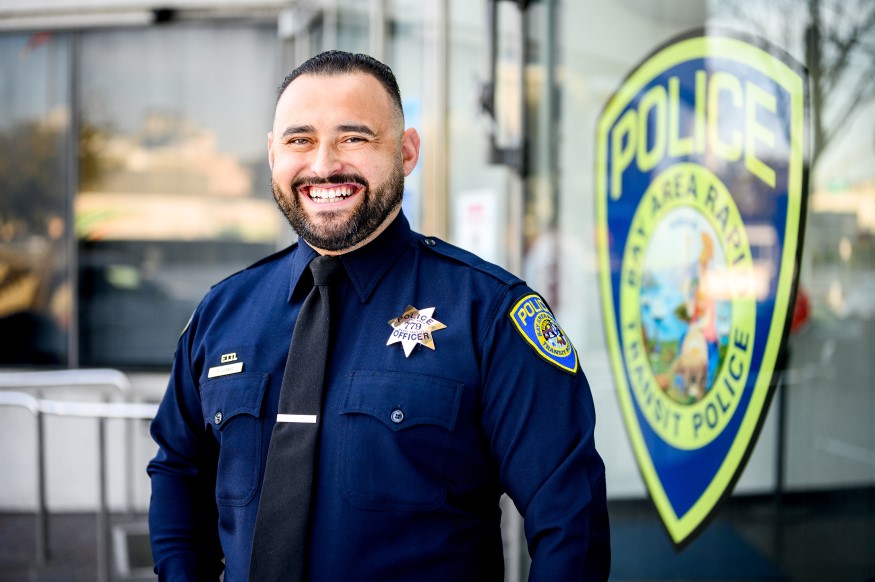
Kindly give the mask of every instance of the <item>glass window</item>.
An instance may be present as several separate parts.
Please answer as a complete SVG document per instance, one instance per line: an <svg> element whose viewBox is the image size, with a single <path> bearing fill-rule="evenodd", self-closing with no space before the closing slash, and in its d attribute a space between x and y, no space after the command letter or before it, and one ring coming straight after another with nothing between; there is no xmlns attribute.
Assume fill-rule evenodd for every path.
<svg viewBox="0 0 875 582"><path fill-rule="evenodd" d="M864 580L875 572L872 489L875 484L875 397L872 362L875 357L875 263L873 207L875 200L875 76L873 6L865 2L781 0L691 2L682 0L654 3L643 0L562 2L560 60L559 217L560 319L580 352L595 396L598 419L596 439L607 466L615 555L613 579L773 578L800 581L833 579ZM810 73L811 141L810 192L797 305L789 345L787 368L756 445L732 494L711 524L680 553L674 552L645 491L620 414L604 338L595 244L594 188L596 123L603 107L630 71L667 40L702 26L760 37L804 63Z"/></svg>
<svg viewBox="0 0 875 582"><path fill-rule="evenodd" d="M337 47L325 47L330 50L334 48L354 53L369 53L369 36L370 0L339 0L337 7Z"/></svg>
<svg viewBox="0 0 875 582"><path fill-rule="evenodd" d="M525 106L527 171L525 192L524 247L524 279L541 293L554 310L562 310L557 291L557 260L560 248L556 232L557 210L556 202L559 171L556 97L557 93L556 73L558 69L555 54L558 44L556 31L558 4L553 0L529 3L526 24Z"/></svg>
<svg viewBox="0 0 875 582"><path fill-rule="evenodd" d="M448 141L447 166L449 237L450 241L504 267L515 268L517 240L519 236L514 200L520 198L521 190L513 171L507 167L490 163L491 134L496 134L496 145L506 147L515 145L508 133L515 122L509 111L519 100L519 49L519 27L511 27L519 20L516 6L506 2L498 2L503 17L498 24L501 45L506 50L497 56L496 85L507 83L509 91L496 91L495 115L488 113L481 100L485 85L490 81L489 35L487 2L479 9L473 9L471 3L464 0L454 0L449 3L448 106ZM519 125L512 128L519 134Z"/></svg>
<svg viewBox="0 0 875 582"><path fill-rule="evenodd" d="M875 430L871 416L874 406L872 357L875 352L875 294L871 291L875 276L875 182L875 139L875 57L870 47L875 46L875 9L868 3L760 1L741 11L732 3L714 3L709 20L724 26L747 29L777 44L807 66L810 75L811 155L810 191L798 310L790 344L790 372L785 392L789 418L786 476L788 487L850 486L875 482Z"/></svg>
<svg viewBox="0 0 875 582"><path fill-rule="evenodd" d="M271 195L265 138L272 121L273 88L278 82L278 46L274 27L193 26L93 32L82 36L79 101L81 106L79 191L75 198L76 228L79 241L81 358L84 365L169 366L177 337L198 301L210 285L274 249L280 236L281 219Z"/></svg>
<svg viewBox="0 0 875 582"><path fill-rule="evenodd" d="M67 236L69 222L67 210L69 131L69 40L65 34L36 33L15 35L0 35L0 131L0 283L0 365L67 364L72 295L67 267L70 250Z"/></svg>
<svg viewBox="0 0 875 582"><path fill-rule="evenodd" d="M421 132L423 128L423 70L425 61L424 52L424 8L421 2L415 2L411 0L390 0L387 4L387 56L385 61L392 69L398 82L401 93L406 126L414 128ZM405 189L403 201L404 212L414 229L419 229L421 224L422 198L422 168L426 160L421 157L420 161L405 181ZM420 156L428 155L427 151L421 150Z"/></svg>

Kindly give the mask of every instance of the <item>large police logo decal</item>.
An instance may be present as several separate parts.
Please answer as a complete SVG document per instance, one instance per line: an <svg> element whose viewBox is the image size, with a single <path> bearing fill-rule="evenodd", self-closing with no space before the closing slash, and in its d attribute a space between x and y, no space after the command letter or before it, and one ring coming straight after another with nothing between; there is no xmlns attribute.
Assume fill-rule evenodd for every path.
<svg viewBox="0 0 875 582"><path fill-rule="evenodd" d="M804 69L778 50L737 37L695 34L682 37L658 50L631 73L606 106L599 121L597 164L597 227L601 285L608 343L622 411L644 480L672 540L680 546L699 530L738 478L759 431L774 384L795 289L807 184L807 155L805 146L806 84Z"/></svg>
<svg viewBox="0 0 875 582"><path fill-rule="evenodd" d="M679 163L656 177L646 192L635 213L625 247L620 280L620 305L628 317L621 329L621 345L633 393L650 427L665 441L680 449L699 448L719 435L736 408L750 365L749 339L755 334L755 294L751 253L741 217L726 187L708 170L694 164Z"/></svg>

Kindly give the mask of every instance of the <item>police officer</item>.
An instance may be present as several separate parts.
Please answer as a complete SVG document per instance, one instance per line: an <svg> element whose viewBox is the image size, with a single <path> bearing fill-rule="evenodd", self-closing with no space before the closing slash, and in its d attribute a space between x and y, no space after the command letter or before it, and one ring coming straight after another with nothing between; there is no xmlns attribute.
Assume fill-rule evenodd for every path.
<svg viewBox="0 0 875 582"><path fill-rule="evenodd" d="M306 579L313 581L483 581L504 579L499 499L506 492L523 516L531 562L530 581L606 580L610 563L604 468L593 442L595 417L590 389L573 346L542 299L515 276L441 240L414 233L400 209L404 180L417 163L420 142L416 129L405 129L398 86L389 68L367 56L333 51L314 57L287 76L280 88L268 149L275 200L300 237L297 243L220 282L204 297L179 341L168 388L151 429L160 451L147 467L152 481L150 528L155 567L162 580L216 580L224 568L225 582L247 580L265 468L284 373L290 337L305 294L296 283L317 255L338 255L344 272L332 289L330 338L306 547Z"/></svg>

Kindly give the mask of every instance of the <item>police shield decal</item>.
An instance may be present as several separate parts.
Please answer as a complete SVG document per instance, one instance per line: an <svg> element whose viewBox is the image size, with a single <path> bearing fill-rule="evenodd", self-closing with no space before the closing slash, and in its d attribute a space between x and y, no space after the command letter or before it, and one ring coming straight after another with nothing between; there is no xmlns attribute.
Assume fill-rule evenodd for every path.
<svg viewBox="0 0 875 582"><path fill-rule="evenodd" d="M601 293L607 340L622 413L642 475L667 532L678 547L692 539L731 491L753 447L774 388L795 294L807 195L807 75L803 67L781 51L761 41L735 35L699 31L674 40L657 50L630 74L605 106L598 123L596 220Z"/></svg>

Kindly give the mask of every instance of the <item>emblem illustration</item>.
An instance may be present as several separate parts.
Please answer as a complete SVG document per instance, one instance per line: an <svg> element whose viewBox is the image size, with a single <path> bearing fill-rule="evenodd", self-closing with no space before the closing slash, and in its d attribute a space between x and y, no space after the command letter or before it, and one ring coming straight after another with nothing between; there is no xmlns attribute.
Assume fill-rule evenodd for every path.
<svg viewBox="0 0 875 582"><path fill-rule="evenodd" d="M756 441L772 393L796 287L807 184L805 123L807 98L805 70L789 56L759 40L750 42L740 37L693 33L672 41L655 52L630 74L603 110L598 124L596 217L600 283L606 334L621 409L645 484L673 542L680 547L693 538L734 485Z"/></svg>
<svg viewBox="0 0 875 582"><path fill-rule="evenodd" d="M552 364L567 372L576 373L578 368L577 354L569 340L542 298L538 294L530 293L519 299L513 306L508 314L514 326L520 334L534 350L537 354Z"/></svg>
<svg viewBox="0 0 875 582"><path fill-rule="evenodd" d="M420 310L408 305L403 314L393 319L388 322L393 330L386 345L391 345L400 342L404 350L405 356L409 357L415 346L420 344L435 351L435 347L432 332L447 328L444 324L433 318L435 307Z"/></svg>

